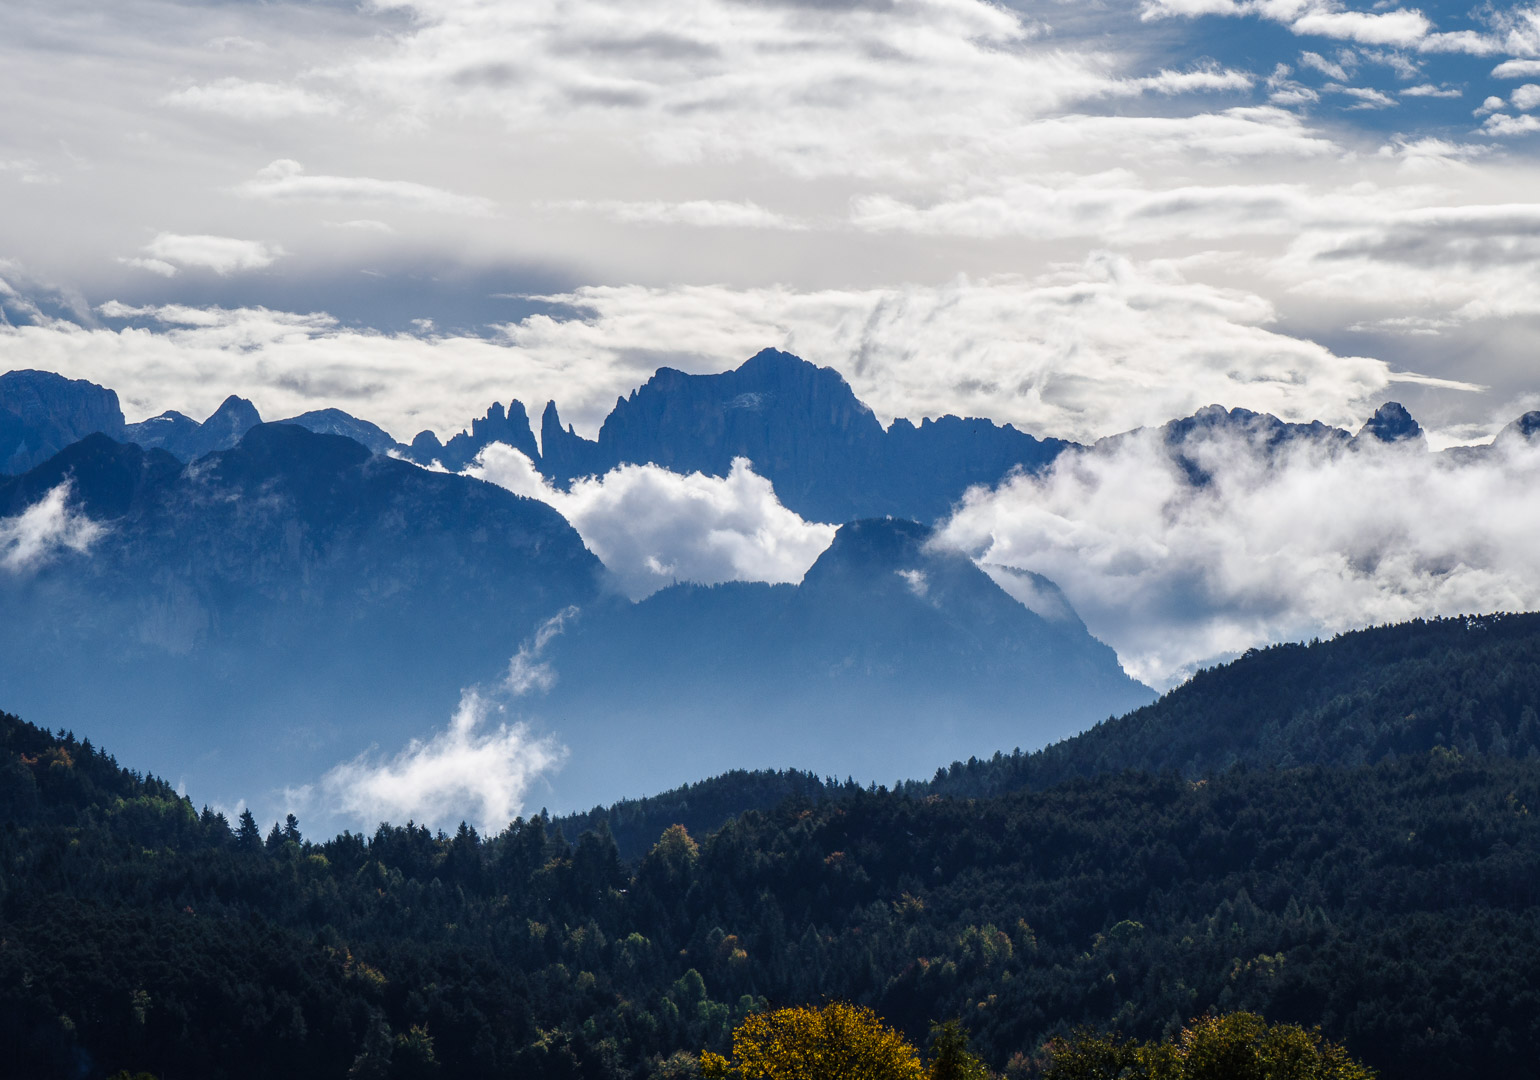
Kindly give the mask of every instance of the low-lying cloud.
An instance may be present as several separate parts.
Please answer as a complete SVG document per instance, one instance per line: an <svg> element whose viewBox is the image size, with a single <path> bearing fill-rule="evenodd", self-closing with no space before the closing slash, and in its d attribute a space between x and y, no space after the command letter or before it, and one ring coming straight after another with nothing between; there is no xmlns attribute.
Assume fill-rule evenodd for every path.
<svg viewBox="0 0 1540 1080"><path fill-rule="evenodd" d="M551 737L535 737L526 725L494 719L504 710L475 691L466 691L448 727L427 739L412 739L402 751L383 760L371 752L331 769L309 795L323 800L332 811L369 827L381 821L403 822L409 819L446 827L464 819L485 832L502 828L521 812L527 791L538 778L559 766L567 752Z"/></svg>
<svg viewBox="0 0 1540 1080"><path fill-rule="evenodd" d="M1016 476L996 488L971 491L944 529L944 540L974 554L980 561L1037 572L1057 582L1093 633L1113 646L1130 674L1162 689L1182 680L1200 665L1258 646L1417 617L1540 608L1540 501L1540 448L1505 436L1485 455L1431 454L1418 445L1364 445L1352 450L1301 440L1274 452L1240 431L1200 431L1181 444L1185 456L1213 478L1200 487L1154 430L1065 456L1043 477Z"/></svg>
<svg viewBox="0 0 1540 1080"><path fill-rule="evenodd" d="M285 253L282 248L258 241L211 235L186 235L162 232L143 248L146 257L123 259L125 263L169 277L182 268L205 269L222 276L240 271L265 269Z"/></svg>
<svg viewBox="0 0 1540 1080"><path fill-rule="evenodd" d="M21 574L41 567L66 551L85 553L106 531L105 527L91 519L71 504L72 484L67 480L55 486L41 499L18 515L0 519L0 568L13 574Z"/></svg>
<svg viewBox="0 0 1540 1080"><path fill-rule="evenodd" d="M708 584L739 580L796 583L833 540L834 526L808 522L781 504L768 480L754 473L748 459L735 459L728 476L682 475L655 465L623 465L602 477L578 479L567 493L551 486L523 453L500 443L487 446L469 472L516 493L546 502L564 515L609 570L618 588L635 601L678 581Z"/></svg>

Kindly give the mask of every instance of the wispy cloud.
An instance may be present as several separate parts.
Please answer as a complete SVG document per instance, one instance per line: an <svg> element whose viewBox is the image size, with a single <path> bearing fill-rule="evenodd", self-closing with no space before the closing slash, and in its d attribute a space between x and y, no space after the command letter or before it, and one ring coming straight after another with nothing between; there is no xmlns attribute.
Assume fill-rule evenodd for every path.
<svg viewBox="0 0 1540 1080"><path fill-rule="evenodd" d="M770 229L797 231L805 230L808 226L804 223L767 209L751 201L706 200L666 201L566 200L546 204L549 208L577 212L592 212L626 224L655 225L682 225L703 228Z"/></svg>
<svg viewBox="0 0 1540 1080"><path fill-rule="evenodd" d="M297 86L227 77L210 83L185 87L166 96L163 100L168 105L250 120L264 121L307 116L334 116L342 111L342 105L337 101Z"/></svg>
<svg viewBox="0 0 1540 1080"><path fill-rule="evenodd" d="M551 737L535 737L526 725L497 719L503 709L474 692L466 692L448 727L425 739L415 739L388 759L371 752L332 768L308 795L323 802L327 810L367 826L383 821L401 823L409 819L445 827L465 819L484 831L500 829L520 813L527 791L541 776L559 767L567 752Z"/></svg>
<svg viewBox="0 0 1540 1080"><path fill-rule="evenodd" d="M510 661L502 686L507 692L516 697L523 696L533 691L547 692L555 686L558 677L554 669L543 657L549 643L565 631L566 624L579 615L579 608L570 606L542 623L533 636L522 644Z"/></svg>
<svg viewBox="0 0 1540 1080"><path fill-rule="evenodd" d="M41 499L14 517L0 518L0 568L13 574L26 573L45 565L66 551L85 553L107 532L105 526L93 521L82 511L71 505L72 484L67 479L53 488Z"/></svg>
<svg viewBox="0 0 1540 1080"><path fill-rule="evenodd" d="M391 206L407 210L460 215L483 216L493 212L495 204L487 198L457 194L440 188L411 181L307 174L299 162L281 158L262 168L254 178L239 185L236 191L246 197L280 202L303 201Z"/></svg>

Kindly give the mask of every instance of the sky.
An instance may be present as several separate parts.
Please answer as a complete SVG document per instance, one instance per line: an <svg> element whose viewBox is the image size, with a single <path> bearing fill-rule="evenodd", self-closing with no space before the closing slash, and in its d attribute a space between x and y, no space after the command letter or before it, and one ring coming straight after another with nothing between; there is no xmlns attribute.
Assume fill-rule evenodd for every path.
<svg viewBox="0 0 1540 1080"><path fill-rule="evenodd" d="M1540 122L1540 8L1507 5L1402 7L1307 0L1149 0L1001 5L972 0L390 0L275 2L13 0L0 50L0 308L0 367L47 367L117 388L132 420L173 407L201 418L233 391L252 398L267 417L333 405L378 422L404 441L425 427L450 435L495 400L558 401L564 417L591 434L615 400L661 365L715 372L773 345L842 371L881 417L980 414L1042 434L1087 440L1217 403L1354 426L1386 398L1406 401L1439 445L1480 440L1539 399L1531 372L1540 252L1535 153Z"/></svg>

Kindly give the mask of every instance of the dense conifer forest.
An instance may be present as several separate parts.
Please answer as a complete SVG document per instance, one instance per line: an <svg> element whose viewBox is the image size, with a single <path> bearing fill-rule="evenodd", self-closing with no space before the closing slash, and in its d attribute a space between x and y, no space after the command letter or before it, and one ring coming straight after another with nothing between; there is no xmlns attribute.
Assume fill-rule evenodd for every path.
<svg viewBox="0 0 1540 1080"><path fill-rule="evenodd" d="M1086 1025L1138 1039L1169 1037L1194 1015L1247 1009L1274 1021L1315 1025L1385 1077L1534 1077L1540 1036L1540 814L1540 761L1512 755L1534 671L1506 657L1518 644L1491 633L1510 688L1493 691L1485 651L1388 650L1386 672L1426 664L1425 687L1385 677L1383 709L1365 696L1351 716L1396 715L1401 694L1428 702L1455 743L1347 766L1233 767L1201 777L1127 769L981 798L825 784L693 835L680 825L661 827L639 860L623 860L603 817L590 832L570 836L539 815L484 838L465 826L448 835L408 823L316 842L294 820L265 830L247 815L233 824L68 734L52 735L6 715L0 725L0 1039L10 1050L0 1068L19 1076L107 1076L126 1069L170 1080L245 1076L670 1077L693 1075L700 1050L725 1051L732 1026L760 1007L841 999L869 1006L919 1044L935 1020L960 1019L986 1063L1012 1077L1033 1076L1046 1041ZM1329 655L1332 643L1253 655L1194 684L1234 686L1250 666L1259 672L1258 708L1303 709L1269 696L1275 666ZM935 789L1009 767L1005 759L938 777Z"/></svg>

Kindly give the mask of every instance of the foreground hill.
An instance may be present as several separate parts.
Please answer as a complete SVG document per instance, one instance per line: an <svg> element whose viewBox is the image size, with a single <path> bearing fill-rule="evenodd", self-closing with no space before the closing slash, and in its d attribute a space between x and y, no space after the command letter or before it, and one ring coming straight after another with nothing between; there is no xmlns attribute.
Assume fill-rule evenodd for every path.
<svg viewBox="0 0 1540 1080"><path fill-rule="evenodd" d="M1112 650L1091 636L1050 582L1038 581L1046 617L1022 606L962 554L930 548L931 529L911 522L872 519L844 525L798 586L751 583L671 587L637 604L596 605L570 619L541 655L555 686L522 706L529 714L547 717L573 753L552 783L562 806L586 806L615 792L644 792L735 767L803 766L867 780L925 776L938 760L1005 747L1042 745L1151 700L1154 693L1123 673Z"/></svg>
<svg viewBox="0 0 1540 1080"><path fill-rule="evenodd" d="M899 785L910 796L987 797L1128 770L1199 780L1239 765L1258 768L1372 764L1446 748L1470 758L1540 758L1540 613L1420 620L1341 634L1330 640L1275 645L1206 671L1150 704L1042 748L955 761L930 778ZM640 851L664 826L678 820L697 831L713 829L737 813L771 808L791 794L833 799L849 795L850 786L800 771L737 771L645 798L629 799L563 819L570 830L608 826L624 851Z"/></svg>
<svg viewBox="0 0 1540 1080"><path fill-rule="evenodd" d="M89 716L92 730L133 745L148 761L231 798L264 796L269 788L304 781L377 739L397 745L448 713L463 686L497 673L530 630L555 612L597 596L600 567L573 529L550 507L469 478L435 473L377 455L353 441L286 424L251 428L236 447L184 465L169 454L92 435L22 476L0 479L0 517L37 516L39 535L74 535L78 543L40 543L30 558L0 570L0 681L11 703L52 726ZM62 491L57 521L40 512Z"/></svg>
<svg viewBox="0 0 1540 1080"><path fill-rule="evenodd" d="M1177 773L1193 780L1237 765L1285 768L1307 764L1356 765L1448 748L1465 755L1540 759L1540 612L1421 620L1345 633L1329 640L1275 645L1197 675L1156 702L1039 751L959 764L939 773L928 789L970 795L1046 786L1068 779L1127 769Z"/></svg>
<svg viewBox="0 0 1540 1080"><path fill-rule="evenodd" d="M919 799L877 791L746 815L699 842L672 828L634 865L623 864L603 832L569 843L537 817L490 838L398 827L317 843L245 820L239 830L83 744L0 715L0 1043L0 1076L100 1078L125 1068L168 1078L402 1076L642 1079L690 1075L683 1054L724 1047L731 1024L753 1007L844 998L871 1005L917 1040L935 1017L961 1016L987 1060L1019 1077L1046 1037L1085 1024L1152 1038L1209 1009L1253 1009L1272 1019L1315 1023L1384 1075L1417 1080L1540 1076L1540 763L1439 752L1358 768L1227 772L1203 783L1128 773L985 800Z"/></svg>

